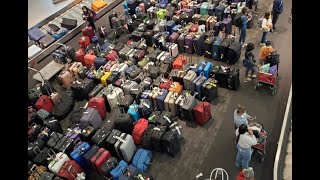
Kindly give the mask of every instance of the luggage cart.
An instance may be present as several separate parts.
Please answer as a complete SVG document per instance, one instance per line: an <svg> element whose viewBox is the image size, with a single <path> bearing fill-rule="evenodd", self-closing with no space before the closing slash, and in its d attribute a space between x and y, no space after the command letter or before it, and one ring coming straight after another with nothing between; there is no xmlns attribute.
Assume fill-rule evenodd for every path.
<svg viewBox="0 0 320 180"><path fill-rule="evenodd" d="M265 85L269 86L272 91L272 95L275 95L276 87L277 78L277 74L272 74L259 71L257 75L256 85L254 87L255 90L257 90L259 86L260 87L264 85Z"/></svg>
<svg viewBox="0 0 320 180"><path fill-rule="evenodd" d="M262 125L258 123L254 122L255 123L249 124L249 128L253 126L255 126L261 129L259 133L255 134L258 143L252 147L258 154L259 155L259 159L260 163L263 163L264 161L265 156L266 152L267 137L267 133Z"/></svg>

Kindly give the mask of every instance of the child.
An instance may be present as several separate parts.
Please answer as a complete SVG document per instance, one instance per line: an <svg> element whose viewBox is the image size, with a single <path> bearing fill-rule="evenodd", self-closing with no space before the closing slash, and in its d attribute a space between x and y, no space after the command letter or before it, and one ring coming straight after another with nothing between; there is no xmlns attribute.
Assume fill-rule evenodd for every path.
<svg viewBox="0 0 320 180"><path fill-rule="evenodd" d="M243 64L245 68L246 66L246 80L245 78L244 82L247 82L252 80L252 78L256 78L256 75L253 74L257 71L256 70L257 65L255 64L254 55L252 52L254 49L254 45L253 43L249 43L246 48L245 55L245 59L243 60ZM251 71L251 75L249 77L249 71Z"/></svg>

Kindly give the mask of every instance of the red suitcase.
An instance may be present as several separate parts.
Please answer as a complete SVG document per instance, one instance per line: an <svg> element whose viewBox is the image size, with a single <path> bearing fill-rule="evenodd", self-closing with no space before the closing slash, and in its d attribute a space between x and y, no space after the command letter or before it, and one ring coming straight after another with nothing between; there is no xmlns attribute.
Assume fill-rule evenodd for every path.
<svg viewBox="0 0 320 180"><path fill-rule="evenodd" d="M89 100L88 105L88 107L90 107L94 108L98 110L100 115L102 119L105 119L106 115L107 115L106 110L105 103L105 99L102 97L93 97Z"/></svg>
<svg viewBox="0 0 320 180"><path fill-rule="evenodd" d="M173 63L173 69L182 69L183 67L183 66L187 64L187 57L183 56L178 56Z"/></svg>
<svg viewBox="0 0 320 180"><path fill-rule="evenodd" d="M53 104L49 96L45 95L42 95L37 101L35 104L35 108L38 110L43 109L47 111L47 112L51 112L53 108Z"/></svg>
<svg viewBox="0 0 320 180"><path fill-rule="evenodd" d="M165 89L169 90L171 86L172 82L171 80L166 78L165 80L164 78L159 87L161 89Z"/></svg>
<svg viewBox="0 0 320 180"><path fill-rule="evenodd" d="M85 50L83 48L81 48L77 50L76 53L76 61L81 62L84 66L84 62Z"/></svg>
<svg viewBox="0 0 320 180"><path fill-rule="evenodd" d="M103 163L111 157L111 155L109 151L103 148L100 148L98 152L92 157L90 161L91 161L92 166L96 168L96 169L100 175L103 175L103 173L100 168Z"/></svg>
<svg viewBox="0 0 320 180"><path fill-rule="evenodd" d="M208 120L212 118L211 113L210 106L211 105L207 102L204 101L200 103L194 108L193 112L194 118L198 123L200 125L204 125Z"/></svg>
<svg viewBox="0 0 320 180"><path fill-rule="evenodd" d="M110 61L114 61L118 58L118 54L115 50L111 50L111 52L106 55L105 58Z"/></svg>
<svg viewBox="0 0 320 180"><path fill-rule="evenodd" d="M140 118L134 126L134 128L132 132L132 136L135 144L137 145L141 144L141 139L145 130L147 129L148 125L148 120L144 119L145 118Z"/></svg>
<svg viewBox="0 0 320 180"><path fill-rule="evenodd" d="M190 32L194 32L197 33L199 28L199 26L200 25L196 24L192 26L191 27L189 30Z"/></svg>
<svg viewBox="0 0 320 180"><path fill-rule="evenodd" d="M83 35L84 36L90 37L89 38L90 41L94 35L95 37L95 34L93 28L91 26L87 26L89 27L86 27L81 30Z"/></svg>
<svg viewBox="0 0 320 180"><path fill-rule="evenodd" d="M79 164L77 164L77 162L73 160L65 161L61 168L57 175L58 176L66 180L75 180L77 176L77 174L81 174L83 171L83 170Z"/></svg>
<svg viewBox="0 0 320 180"><path fill-rule="evenodd" d="M79 44L81 48L86 49L90 44L90 40L88 36L82 36L79 41Z"/></svg>
<svg viewBox="0 0 320 180"><path fill-rule="evenodd" d="M140 3L139 6L141 10L141 12L142 12L146 13L145 8L145 7L144 3Z"/></svg>
<svg viewBox="0 0 320 180"><path fill-rule="evenodd" d="M96 57L93 52L92 50L91 53L90 51L88 55L87 53L84 57L84 64L87 68L91 68L93 66L94 62L94 61Z"/></svg>

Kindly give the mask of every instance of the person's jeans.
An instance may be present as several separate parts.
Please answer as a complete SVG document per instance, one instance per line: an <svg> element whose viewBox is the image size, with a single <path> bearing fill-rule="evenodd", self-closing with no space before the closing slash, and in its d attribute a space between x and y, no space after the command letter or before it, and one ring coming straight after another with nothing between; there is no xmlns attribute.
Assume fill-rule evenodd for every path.
<svg viewBox="0 0 320 180"><path fill-rule="evenodd" d="M246 34L246 29L242 28L240 30L240 36L239 43L244 43L245 42Z"/></svg>
<svg viewBox="0 0 320 180"><path fill-rule="evenodd" d="M242 166L242 168L247 168L245 169L249 168L249 163L251 159L251 156L253 152L253 149L251 148L243 148L238 144L237 143L238 154L237 152L236 162L236 166L238 167Z"/></svg>
<svg viewBox="0 0 320 180"><path fill-rule="evenodd" d="M276 27L275 25L278 19L279 15L278 13L274 12L273 11L272 19L273 29L277 28Z"/></svg>
<svg viewBox="0 0 320 180"><path fill-rule="evenodd" d="M261 38L261 43L265 43L267 35L268 32L263 32L262 39Z"/></svg>
<svg viewBox="0 0 320 180"><path fill-rule="evenodd" d="M252 68L246 68L246 75L245 73L246 76L244 77L248 77L249 71L251 71L251 77L256 71L255 67L250 67Z"/></svg>

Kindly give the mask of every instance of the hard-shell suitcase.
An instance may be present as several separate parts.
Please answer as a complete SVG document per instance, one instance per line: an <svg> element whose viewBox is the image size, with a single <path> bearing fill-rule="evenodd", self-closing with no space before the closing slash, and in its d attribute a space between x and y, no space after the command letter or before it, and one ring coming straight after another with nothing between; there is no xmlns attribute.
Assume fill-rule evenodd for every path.
<svg viewBox="0 0 320 180"><path fill-rule="evenodd" d="M237 63L238 62L241 55L241 44L238 42L234 41L233 44L232 42L228 48L227 55L228 60L227 61L228 64L233 65Z"/></svg>
<svg viewBox="0 0 320 180"><path fill-rule="evenodd" d="M185 42L185 35L184 34L180 34L177 40L178 44L178 48L180 53L185 53L185 44L184 46Z"/></svg>
<svg viewBox="0 0 320 180"><path fill-rule="evenodd" d="M94 61L96 57L94 54L86 54L84 57L84 62L85 64L84 65L88 68L90 68L94 65Z"/></svg>
<svg viewBox="0 0 320 180"><path fill-rule="evenodd" d="M49 153L50 160L48 165L48 169L55 174L59 174L58 173L62 167L63 163L70 160L68 156L67 155L67 154L60 152L56 154L51 148L48 153Z"/></svg>
<svg viewBox="0 0 320 180"><path fill-rule="evenodd" d="M121 89L117 87L112 87L110 92L109 92L107 96L107 100L111 110L117 107L118 107L118 103L120 99L124 96L124 94L122 90L123 89Z"/></svg>
<svg viewBox="0 0 320 180"><path fill-rule="evenodd" d="M176 21L171 21L173 20L169 21L166 23L166 31L167 31L171 34L173 31L172 30L175 25L176 25L175 22Z"/></svg>
<svg viewBox="0 0 320 180"><path fill-rule="evenodd" d="M66 88L67 89L72 85L72 81L73 83L75 79L73 75L73 74L68 71L62 71L59 75L59 77L58 75L60 81L62 85L62 87Z"/></svg>
<svg viewBox="0 0 320 180"><path fill-rule="evenodd" d="M123 110L127 112L129 108L129 107L133 102L134 100L132 96L130 95L124 95L122 99L117 103L119 103L118 105L119 107L125 109Z"/></svg>
<svg viewBox="0 0 320 180"><path fill-rule="evenodd" d="M79 48L76 52L76 61L81 62L83 65L84 63L85 50L83 48Z"/></svg>
<svg viewBox="0 0 320 180"><path fill-rule="evenodd" d="M240 84L239 73L239 69L237 70L231 71L228 77L228 87L229 89L237 91L239 88Z"/></svg>
<svg viewBox="0 0 320 180"><path fill-rule="evenodd" d="M161 89L167 89L167 91L170 87L172 83L171 79L168 79L164 77L164 74L161 79L161 83L159 87Z"/></svg>
<svg viewBox="0 0 320 180"><path fill-rule="evenodd" d="M110 133L106 139L106 150L107 148L113 157L118 157L116 150L114 144L115 146L115 143L119 140L113 137L118 136L122 135L121 134L121 132L119 130L115 129L113 129Z"/></svg>
<svg viewBox="0 0 320 180"><path fill-rule="evenodd" d="M175 102L177 99L179 95L178 93L173 93L175 92L170 91L167 96L164 102L165 102L165 111L171 112L173 115L177 115L177 108Z"/></svg>
<svg viewBox="0 0 320 180"><path fill-rule="evenodd" d="M115 129L117 129L122 132L129 134L131 134L133 129L133 122L130 115L127 113L122 112L118 114L117 114L115 118Z"/></svg>
<svg viewBox="0 0 320 180"><path fill-rule="evenodd" d="M210 62L205 63L205 66L203 68L203 74L208 80L211 71L212 65L212 63Z"/></svg>
<svg viewBox="0 0 320 180"><path fill-rule="evenodd" d="M133 121L134 122L138 121L140 118L139 112L138 109L138 104L134 102L134 103L130 105L127 112L130 116Z"/></svg>
<svg viewBox="0 0 320 180"><path fill-rule="evenodd" d="M95 35L93 28L91 26L87 26L89 27L82 28L81 33L82 31L83 36L85 36L89 37L90 41Z"/></svg>
<svg viewBox="0 0 320 180"><path fill-rule="evenodd" d="M132 137L130 134L122 133L120 136L114 137L119 140L114 145L118 155L120 158L128 162L130 162L136 150L136 146L135 145Z"/></svg>
<svg viewBox="0 0 320 180"><path fill-rule="evenodd" d="M148 166L151 164L153 153L152 155L152 151L140 148L141 149L138 149L134 156L132 161L132 165L134 165L139 170L143 172L146 172L148 170Z"/></svg>
<svg viewBox="0 0 320 180"><path fill-rule="evenodd" d="M202 99L202 85L207 79L203 74L203 73L198 76L199 77L200 77L198 81L195 82L195 90L197 93L196 98L200 100Z"/></svg>
<svg viewBox="0 0 320 180"><path fill-rule="evenodd" d="M187 96L182 106L181 105L181 109L185 119L187 119L189 121L194 121L193 114L193 110L196 106L197 104L197 100L196 102L195 96L198 94L196 93L192 96Z"/></svg>
<svg viewBox="0 0 320 180"><path fill-rule="evenodd" d="M213 43L211 49L211 56L214 60L219 61L221 60L221 55L220 46L223 40L222 38L218 37L217 37Z"/></svg>
<svg viewBox="0 0 320 180"><path fill-rule="evenodd" d="M72 110L74 107L75 102L73 98L74 97L67 96L65 97L63 97L54 107L52 111L52 115L58 120L61 120L68 116L68 115Z"/></svg>
<svg viewBox="0 0 320 180"><path fill-rule="evenodd" d="M141 118L135 123L134 128L132 132L132 136L135 144L137 145L141 144L141 139L145 130L147 129L148 125L148 120L144 119L145 118Z"/></svg>
<svg viewBox="0 0 320 180"><path fill-rule="evenodd" d="M188 61L187 57L183 56L178 56L175 60L172 65L173 67L173 69L181 69L186 65Z"/></svg>
<svg viewBox="0 0 320 180"><path fill-rule="evenodd" d="M99 111L94 108L88 107L84 113L83 114L83 115L80 120L81 123L81 127L86 128L84 127L90 126L95 127L93 128L98 129L99 124L102 122L101 115L100 117Z"/></svg>
<svg viewBox="0 0 320 180"><path fill-rule="evenodd" d="M169 90L169 91L178 93L179 94L182 92L183 88L183 86L178 82L173 82L170 87Z"/></svg>
<svg viewBox="0 0 320 180"><path fill-rule="evenodd" d="M88 126L82 130L80 136L82 140L86 142L90 142L93 136L95 135L96 131L92 126Z"/></svg>
<svg viewBox="0 0 320 180"><path fill-rule="evenodd" d="M89 98L95 97L104 87L104 85L100 83L101 84L99 84L88 94Z"/></svg>
<svg viewBox="0 0 320 180"><path fill-rule="evenodd" d="M201 35L196 35L194 39L193 40L193 44L195 51L195 53L201 56L203 55L204 51L204 44L205 38L204 34L199 34Z"/></svg>
<svg viewBox="0 0 320 180"><path fill-rule="evenodd" d="M106 2L102 0L96 0L92 2L91 5L91 9L92 9L96 12L100 11L103 7L107 6L107 2Z"/></svg>
<svg viewBox="0 0 320 180"><path fill-rule="evenodd" d="M153 110L153 106L151 101L147 98L145 99L140 99L140 103L138 107L139 113L142 118L148 118L152 112Z"/></svg>
<svg viewBox="0 0 320 180"><path fill-rule="evenodd" d="M68 161L66 161L63 165L59 172L57 176L58 176L64 179L69 180L75 180L78 175L83 173L83 169L81 167L76 161L72 160Z"/></svg>
<svg viewBox="0 0 320 180"><path fill-rule="evenodd" d="M214 38L211 36L209 37L207 37L204 42L204 47L203 45L204 49L204 57L211 58L212 54L211 50L213 41Z"/></svg>
<svg viewBox="0 0 320 180"><path fill-rule="evenodd" d="M130 95L131 94L131 90L136 84L137 86L137 82L128 80L127 82L126 80L123 86L123 90L125 95Z"/></svg>
<svg viewBox="0 0 320 180"><path fill-rule="evenodd" d="M102 74L101 81L101 83L106 86L107 84L107 78L113 73L111 72L105 72L103 76Z"/></svg>
<svg viewBox="0 0 320 180"><path fill-rule="evenodd" d="M45 36L39 40L40 47L44 49L45 48L46 48L52 44L55 40L51 35L47 35Z"/></svg>
<svg viewBox="0 0 320 180"><path fill-rule="evenodd" d="M71 153L70 155L72 159L76 161L83 169L86 169L87 167L87 163L86 165L85 158L84 159L83 155L90 150L90 146L89 143L85 142L83 142L75 148Z"/></svg>
<svg viewBox="0 0 320 180"><path fill-rule="evenodd" d="M190 34L189 34L185 36L185 43L186 53L191 54L193 54L194 50L193 43L194 36Z"/></svg>
<svg viewBox="0 0 320 180"><path fill-rule="evenodd" d="M153 150L157 152L163 152L164 150L162 146L161 140L163 135L165 132L167 128L168 127L161 126L159 127L155 127L152 129L151 130L151 142Z"/></svg>
<svg viewBox="0 0 320 180"><path fill-rule="evenodd" d="M226 62L228 61L228 57L227 55L229 54L227 54L229 47L235 40L235 38L227 38L223 39L223 40L220 45L220 52L222 59L221 57L221 61Z"/></svg>
<svg viewBox="0 0 320 180"><path fill-rule="evenodd" d="M157 107L156 100L156 98L159 94L161 90L159 87L153 87L153 88L150 93L149 96L149 100L153 103L153 107Z"/></svg>
<svg viewBox="0 0 320 180"><path fill-rule="evenodd" d="M74 62L70 68L69 69L70 72L73 73L74 76L78 78L79 76L79 72L82 68L83 66L81 62Z"/></svg>
<svg viewBox="0 0 320 180"><path fill-rule="evenodd" d="M168 93L168 90L166 89L161 89L158 96L156 97L156 101L157 109L160 111L165 111L164 101Z"/></svg>
<svg viewBox="0 0 320 180"><path fill-rule="evenodd" d="M205 97L205 101L211 102L214 98L218 96L218 88L216 84L214 79L210 78L208 78L208 79L205 83L204 82L202 86L203 90L203 97Z"/></svg>
<svg viewBox="0 0 320 180"><path fill-rule="evenodd" d="M85 50L90 44L90 38L87 36L82 36L79 41L80 48L84 49Z"/></svg>
<svg viewBox="0 0 320 180"><path fill-rule="evenodd" d="M217 19L216 16L211 16L211 17L207 19L206 24L206 31L208 31L213 30L216 23L217 23Z"/></svg>
<svg viewBox="0 0 320 180"><path fill-rule="evenodd" d="M105 99L102 97L92 97L88 102L88 107L91 107L97 109L102 119L105 119L106 115L107 115L106 110L105 103Z"/></svg>
<svg viewBox="0 0 320 180"><path fill-rule="evenodd" d="M200 103L194 108L193 112L195 121L197 121L199 125L204 125L208 120L212 118L210 106L210 103L204 101Z"/></svg>
<svg viewBox="0 0 320 180"><path fill-rule="evenodd" d="M180 152L181 148L181 144L178 137L179 133L179 131L175 131L169 130L170 131L166 131L163 135L161 141L163 145L165 150L169 155L173 157L179 152Z"/></svg>
<svg viewBox="0 0 320 180"><path fill-rule="evenodd" d="M174 58L177 57L179 53L178 46L177 44L172 44L174 45L169 46L169 50L170 56ZM172 64L170 63L169 63L170 65Z"/></svg>
<svg viewBox="0 0 320 180"><path fill-rule="evenodd" d="M222 20L220 24L220 28L221 32L223 29L224 31L227 35L230 34L231 34L232 30L232 19L230 18L225 18L227 19L223 19L223 22Z"/></svg>
<svg viewBox="0 0 320 180"><path fill-rule="evenodd" d="M169 40L169 42L176 43L179 36L180 35L176 32L174 32L170 35Z"/></svg>
<svg viewBox="0 0 320 180"><path fill-rule="evenodd" d="M35 104L35 108L38 110L43 109L47 111L47 112L51 112L53 108L53 104L50 98L48 97L50 96L44 95L40 96L40 97Z"/></svg>
<svg viewBox="0 0 320 180"><path fill-rule="evenodd" d="M111 175L113 180L119 180L119 178L126 170L128 166L127 162L126 162L123 160L121 160L117 166L110 172L110 176Z"/></svg>
<svg viewBox="0 0 320 180"><path fill-rule="evenodd" d="M91 161L90 159L92 165L99 174L102 175L102 172L100 168L103 163L108 159L112 156L111 155L109 151L103 148L100 148L96 154L91 158Z"/></svg>
<svg viewBox="0 0 320 180"><path fill-rule="evenodd" d="M203 2L201 5L200 10L200 14L203 15L207 15L208 14L209 4L208 2Z"/></svg>
<svg viewBox="0 0 320 180"><path fill-rule="evenodd" d="M197 33L199 29L199 25L197 24L192 25L194 26L190 26L192 27L188 30L191 32Z"/></svg>

